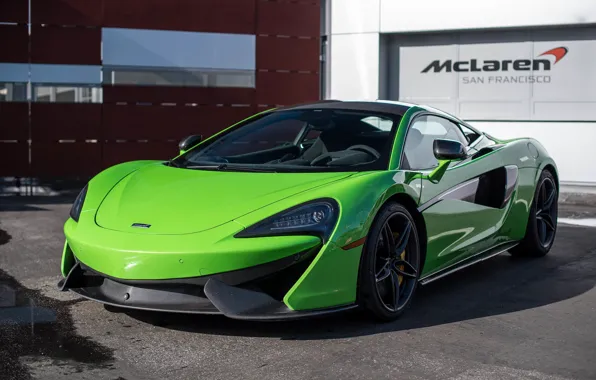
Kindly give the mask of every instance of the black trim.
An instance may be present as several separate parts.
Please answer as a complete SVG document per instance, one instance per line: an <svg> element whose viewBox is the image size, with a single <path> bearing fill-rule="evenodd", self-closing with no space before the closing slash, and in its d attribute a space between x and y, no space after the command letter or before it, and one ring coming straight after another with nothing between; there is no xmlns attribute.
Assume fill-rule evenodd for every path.
<svg viewBox="0 0 596 380"><path fill-rule="evenodd" d="M323 101L277 108L274 112L282 112L292 110L328 109L356 111L379 112L385 113L393 115L402 116L412 107L408 105L404 105L392 103L369 101L348 101L331 100L327 101Z"/></svg>
<svg viewBox="0 0 596 380"><path fill-rule="evenodd" d="M518 174L519 170L517 166L513 165L505 165L506 175L506 189L504 198L500 208L502 208L508 203L512 196L516 186L518 182Z"/></svg>
<svg viewBox="0 0 596 380"><path fill-rule="evenodd" d="M94 275L109 279L123 284L135 286L152 286L175 285L193 285L204 286L209 279L213 278L227 283L231 285L236 285L258 280L284 270L293 265L306 261L311 262L320 248L320 245L312 249L301 252L270 262L246 268L211 275L181 278L152 280L130 280L117 278L97 271L81 262L77 258L77 263L82 271L91 273ZM70 278L71 270L66 279Z"/></svg>
<svg viewBox="0 0 596 380"><path fill-rule="evenodd" d="M418 207L418 211L422 212L443 200L449 199L452 200L460 200L472 203L474 203L479 183L479 177L475 177L475 178L468 180L457 185L437 195Z"/></svg>
<svg viewBox="0 0 596 380"><path fill-rule="evenodd" d="M504 122L527 123L596 123L596 120L496 120L492 119L494 120L465 120L468 122L494 122L492 123L500 122Z"/></svg>
<svg viewBox="0 0 596 380"><path fill-rule="evenodd" d="M420 284L423 285L433 282L448 275L470 266L491 258L512 248L518 245L518 240L513 242L507 242L499 244L493 247L478 253L465 259L424 277L419 280Z"/></svg>
<svg viewBox="0 0 596 380"><path fill-rule="evenodd" d="M443 200L459 200L497 209L505 207L511 198L517 184L518 178L518 168L514 165L508 165L495 168L479 175L473 178L460 183L446 190L425 202L418 207L418 211L422 212Z"/></svg>
<svg viewBox="0 0 596 380"><path fill-rule="evenodd" d="M169 280L131 281L116 279L99 274L78 261L73 266L66 277L57 284L61 291L70 290L87 299L122 308L142 310L194 314L223 314L231 318L253 320L276 320L295 319L319 316L355 308L357 304L351 304L328 308L303 311L295 311L288 308L283 302L283 298L259 287L264 280L269 281L269 285L275 287L275 275L288 279L291 287L311 262L319 248L274 262L277 268L284 265L282 269L263 278L262 273L275 270L274 266L265 269L266 264L241 270L210 276L206 276L189 279ZM284 288L277 293L286 293L289 287L280 281L278 287ZM293 274L287 271L297 267ZM252 279L247 282L237 283L248 279ZM289 261L293 262L289 265L285 265Z"/></svg>
<svg viewBox="0 0 596 380"><path fill-rule="evenodd" d="M283 303L263 293L247 289L231 286L216 280L209 280L205 287L205 294L211 301L216 308L229 318L249 320L267 320L271 321L280 320L305 318L324 315L356 308L356 304L343 305L338 307L300 311L295 311L290 309Z"/></svg>
<svg viewBox="0 0 596 380"><path fill-rule="evenodd" d="M470 155L470 160L474 160L480 158L485 155L497 150L500 149L506 145L504 144L495 144L493 145L486 146L482 148L481 148L475 153L471 156Z"/></svg>

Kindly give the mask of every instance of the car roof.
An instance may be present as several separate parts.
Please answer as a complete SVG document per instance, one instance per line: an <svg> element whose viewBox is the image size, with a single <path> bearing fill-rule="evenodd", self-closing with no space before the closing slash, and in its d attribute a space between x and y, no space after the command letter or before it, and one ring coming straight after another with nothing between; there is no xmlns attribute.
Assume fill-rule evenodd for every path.
<svg viewBox="0 0 596 380"><path fill-rule="evenodd" d="M322 109L336 109L362 111L381 112L401 116L414 105L400 102L380 101L352 101L330 100L323 100L321 101L301 104L277 108L278 111L295 110Z"/></svg>
<svg viewBox="0 0 596 380"><path fill-rule="evenodd" d="M353 101L331 100L324 100L282 107L275 109L276 111L289 110L325 109L337 109L363 111L380 112L402 116L411 108L415 107L420 109L464 123L459 118L444 111L430 106L410 103L400 101L384 100L379 99L374 101Z"/></svg>

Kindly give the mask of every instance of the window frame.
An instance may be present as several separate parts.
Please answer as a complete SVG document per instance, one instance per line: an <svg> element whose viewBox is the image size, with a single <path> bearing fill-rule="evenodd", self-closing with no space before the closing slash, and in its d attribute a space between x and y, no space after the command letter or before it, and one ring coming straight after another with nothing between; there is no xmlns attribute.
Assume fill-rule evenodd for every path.
<svg viewBox="0 0 596 380"><path fill-rule="evenodd" d="M398 170L421 172L428 172L433 170L437 167L413 169L404 167L405 148L410 130L412 126L416 121L419 118L427 116L432 116L449 121L456 126L467 142L467 139L460 126L460 124L478 133L481 137L477 139L471 144L466 144L466 152L486 135L481 132L456 118L446 115L438 114L430 111L421 111L412 116L408 124L404 140L401 148L399 165L397 169Z"/></svg>

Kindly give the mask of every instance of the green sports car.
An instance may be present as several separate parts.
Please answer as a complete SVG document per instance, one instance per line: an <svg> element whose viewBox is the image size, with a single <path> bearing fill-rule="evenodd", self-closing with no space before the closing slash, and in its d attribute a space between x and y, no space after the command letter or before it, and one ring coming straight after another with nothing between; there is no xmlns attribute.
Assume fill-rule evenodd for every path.
<svg viewBox="0 0 596 380"><path fill-rule="evenodd" d="M554 161L539 142L530 138L501 140L481 132L460 119L430 107L387 101L360 102L323 101L261 112L203 140L196 134L181 141L179 156L167 161L135 161L112 166L94 177L78 195L64 228L66 239L62 256L60 288L99 302L125 308L203 314L220 314L237 319L270 320L310 317L359 307L380 320L394 320L410 305L417 287L505 251L517 256L543 257L552 247L557 229L558 174Z"/></svg>

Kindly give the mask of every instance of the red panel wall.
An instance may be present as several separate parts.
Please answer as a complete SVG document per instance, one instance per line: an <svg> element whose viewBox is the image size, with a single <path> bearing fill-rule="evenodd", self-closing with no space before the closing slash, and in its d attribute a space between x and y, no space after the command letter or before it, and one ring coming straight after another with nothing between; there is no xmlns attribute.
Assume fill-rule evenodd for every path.
<svg viewBox="0 0 596 380"><path fill-rule="evenodd" d="M292 104L310 102L318 99L319 89L319 78L318 74L287 73L267 72L257 72L256 83L258 88L257 101L260 104L275 105L288 105Z"/></svg>
<svg viewBox="0 0 596 380"><path fill-rule="evenodd" d="M319 100L319 95L320 15L320 5L318 1L308 2L295 2L279 0L275 1L257 0L257 21L256 60L258 72L256 76L257 104L274 105L284 105Z"/></svg>
<svg viewBox="0 0 596 380"><path fill-rule="evenodd" d="M31 0L31 18L33 24L68 25L101 26L103 19L103 0Z"/></svg>
<svg viewBox="0 0 596 380"><path fill-rule="evenodd" d="M29 150L27 142L10 143L0 142L0 160L3 164L0 167L0 177L20 176L23 177L29 176Z"/></svg>
<svg viewBox="0 0 596 380"><path fill-rule="evenodd" d="M261 69L305 71L311 71L315 72L319 70L319 60L320 50L319 39L311 38L307 39L291 38L283 38L264 36L258 36L256 42L256 55L257 67Z"/></svg>
<svg viewBox="0 0 596 380"><path fill-rule="evenodd" d="M277 1L257 0L257 34L274 35L299 36L320 37L320 5L314 2L310 3L283 1Z"/></svg>
<svg viewBox="0 0 596 380"><path fill-rule="evenodd" d="M200 31L207 32L232 33L255 34L255 29L256 6L255 1L245 0L179 0L180 8L178 18L182 30Z"/></svg>
<svg viewBox="0 0 596 380"><path fill-rule="evenodd" d="M0 62L28 63L28 33L26 25L0 25Z"/></svg>
<svg viewBox="0 0 596 380"><path fill-rule="evenodd" d="M256 88L208 88L149 86L107 86L103 88L103 104L31 103L31 119L27 103L0 103L0 140L17 140L19 143L0 143L0 160L18 161L8 168L1 166L0 175L31 175L43 177L63 177L93 175L103 168L119 162L137 159L167 159L176 155L178 141L186 135L198 133L207 137L226 127L270 106L313 101L319 99L320 0L30 0L32 30L29 38L26 25L0 25L0 62L101 65L101 27L114 27L249 34L256 34ZM0 0L0 22L26 23L28 19L27 0ZM32 139L30 152L26 139ZM77 142L57 142L71 139ZM85 140L98 140L87 144Z"/></svg>
<svg viewBox="0 0 596 380"><path fill-rule="evenodd" d="M97 143L86 143L82 142L68 143L46 142L37 142L33 141L31 145L31 172L32 176L43 178L63 178L68 177L91 176L97 174L101 168L101 144Z"/></svg>
<svg viewBox="0 0 596 380"><path fill-rule="evenodd" d="M255 89L249 88L216 88L184 87L150 86L116 85L118 86L105 86L103 89L103 95L104 103L124 102L173 103L222 104L252 104L255 99Z"/></svg>
<svg viewBox="0 0 596 380"><path fill-rule="evenodd" d="M105 168L123 162L137 160L163 159L164 160L173 158L178 155L178 141L174 142L121 142L108 141L103 144L102 161L102 167Z"/></svg>
<svg viewBox="0 0 596 380"><path fill-rule="evenodd" d="M23 23L23 24L28 22L28 0L2 0L0 3L0 22Z"/></svg>
<svg viewBox="0 0 596 380"><path fill-rule="evenodd" d="M31 104L31 134L32 140L36 142L40 141L53 142L60 140L88 140L100 138L102 104L82 103L73 104L65 103L34 103Z"/></svg>
<svg viewBox="0 0 596 380"><path fill-rule="evenodd" d="M82 64L97 65L101 64L101 29L95 28L55 27L56 26L43 27L33 25L31 32L31 63L77 64Z"/></svg>
<svg viewBox="0 0 596 380"><path fill-rule="evenodd" d="M151 29L180 30L210 32L243 33L250 34L254 33L255 21L255 4L253 0L110 0L104 0L104 26Z"/></svg>
<svg viewBox="0 0 596 380"><path fill-rule="evenodd" d="M26 141L28 138L29 112L29 106L27 103L15 102L16 103L8 102L0 102L0 140L15 140Z"/></svg>
<svg viewBox="0 0 596 380"><path fill-rule="evenodd" d="M185 106L158 106L117 105L103 104L103 137L107 140L174 140L178 141L191 134L202 134L205 138L255 113L254 107L226 107L204 106L193 107Z"/></svg>
<svg viewBox="0 0 596 380"><path fill-rule="evenodd" d="M97 174L101 167L101 143L100 139L101 117L101 104L91 104L79 103L75 104L61 103L31 103L31 172L33 176L42 178L88 176ZM59 142L59 140L77 140L74 142ZM100 140L96 142L85 142L85 140Z"/></svg>

